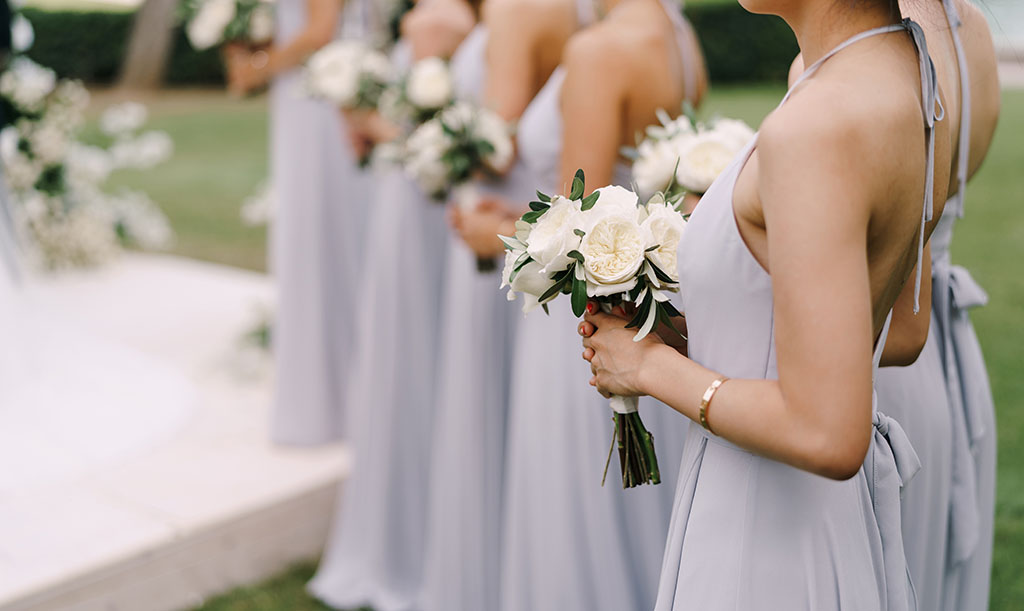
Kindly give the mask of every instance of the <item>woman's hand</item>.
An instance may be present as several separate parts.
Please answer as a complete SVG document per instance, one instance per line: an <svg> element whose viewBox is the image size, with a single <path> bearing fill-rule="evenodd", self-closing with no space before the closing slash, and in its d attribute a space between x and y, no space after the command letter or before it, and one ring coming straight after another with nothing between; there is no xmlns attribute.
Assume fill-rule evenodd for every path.
<svg viewBox="0 0 1024 611"><path fill-rule="evenodd" d="M260 50L254 52L239 45L225 47L224 58L227 71L229 92L240 97L245 95L266 85L270 76L267 70L267 52Z"/></svg>
<svg viewBox="0 0 1024 611"><path fill-rule="evenodd" d="M626 328L625 311L618 307L610 314L602 313L597 303L588 302L584 319L578 330L583 339L583 358L590 363L593 376L589 382L603 395L635 396L647 394L641 382L641 374L648 356L654 348L664 344L656 334L649 334L639 342L633 340L638 330Z"/></svg>
<svg viewBox="0 0 1024 611"><path fill-rule="evenodd" d="M504 254L504 245L497 235L513 235L515 231L515 219L502 204L492 199L482 199L473 211L460 210L458 206L451 206L449 216L451 225L468 247L480 258L496 258Z"/></svg>
<svg viewBox="0 0 1024 611"><path fill-rule="evenodd" d="M377 144L393 141L400 135L400 129L382 116L379 112L371 110L343 110L342 114L347 127L346 132L350 144L355 154L361 158L366 158L370 155Z"/></svg>

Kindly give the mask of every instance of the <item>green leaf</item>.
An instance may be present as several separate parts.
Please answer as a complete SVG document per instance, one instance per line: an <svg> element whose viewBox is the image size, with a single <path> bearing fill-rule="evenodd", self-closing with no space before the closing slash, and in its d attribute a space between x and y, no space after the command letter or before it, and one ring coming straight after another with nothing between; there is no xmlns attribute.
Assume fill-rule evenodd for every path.
<svg viewBox="0 0 1024 611"><path fill-rule="evenodd" d="M522 220L528 223L533 224L543 215L546 210L541 210L539 211L531 211L526 213L522 216Z"/></svg>
<svg viewBox="0 0 1024 611"><path fill-rule="evenodd" d="M571 295L572 311L576 317L580 317L585 313L587 302L586 282L578 279L574 279L572 287Z"/></svg>
<svg viewBox="0 0 1024 611"><path fill-rule="evenodd" d="M545 291L537 301L545 302L559 294L562 289L562 285L566 283L563 281L554 283L547 291Z"/></svg>
<svg viewBox="0 0 1024 611"><path fill-rule="evenodd" d="M673 284L676 283L676 280L672 279L669 275L664 272L648 258L648 262L654 271L657 278L662 282Z"/></svg>
<svg viewBox="0 0 1024 611"><path fill-rule="evenodd" d="M567 253L570 258L574 259L580 263L584 263L585 259L583 254L577 250L573 250Z"/></svg>
<svg viewBox="0 0 1024 611"><path fill-rule="evenodd" d="M573 231L575 235L579 236L580 238L585 237L586 233L580 229L574 229Z"/></svg>
<svg viewBox="0 0 1024 611"><path fill-rule="evenodd" d="M546 203L550 203L551 201L551 197L543 193L538 190L539 191L536 191L537 196L540 201Z"/></svg>
<svg viewBox="0 0 1024 611"><path fill-rule="evenodd" d="M533 201L529 203L530 210L535 211L545 211L550 208L550 204L537 201Z"/></svg>
<svg viewBox="0 0 1024 611"><path fill-rule="evenodd" d="M654 303L653 294L649 292L642 303L639 306L633 318L627 323L626 328L639 328L646 320Z"/></svg>
<svg viewBox="0 0 1024 611"><path fill-rule="evenodd" d="M573 179L571 191L569 197L572 200L577 200L582 197L585 189L585 177L582 169L578 169Z"/></svg>
<svg viewBox="0 0 1024 611"><path fill-rule="evenodd" d="M550 315L550 313L549 308L547 303L543 303L545 304L541 304L541 306L546 315Z"/></svg>
<svg viewBox="0 0 1024 611"><path fill-rule="evenodd" d="M591 209L595 205L598 200L600 196L600 191L595 191L582 200L581 209L583 211L587 211Z"/></svg>
<svg viewBox="0 0 1024 611"><path fill-rule="evenodd" d="M660 248L660 244L656 245L655 245L648 248L643 252L647 253L652 252Z"/></svg>

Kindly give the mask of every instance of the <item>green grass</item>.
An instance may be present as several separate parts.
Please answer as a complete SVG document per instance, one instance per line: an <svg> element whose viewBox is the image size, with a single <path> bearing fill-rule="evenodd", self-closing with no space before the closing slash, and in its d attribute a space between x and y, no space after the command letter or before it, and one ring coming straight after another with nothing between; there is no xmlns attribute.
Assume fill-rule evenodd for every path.
<svg viewBox="0 0 1024 611"><path fill-rule="evenodd" d="M172 252L206 260L258 270L265 270L266 234L264 229L243 226L240 219L241 204L267 176L267 114L265 100L231 100L222 95L198 94L201 102L197 104L190 93L171 92L166 99L149 100L152 118L147 127L166 130L175 141L175 153L168 162L156 168L143 171L124 170L112 177L111 184L145 190L165 210L177 234L177 240Z"/></svg>
<svg viewBox="0 0 1024 611"><path fill-rule="evenodd" d="M1004 611L1024 608L1024 502L1024 364L1021 329L1024 322L1024 276L1017 266L1024 258L1024 181L1020 180L1024 162L1024 91L1004 92L1003 116L988 161L970 185L967 214L957 232L953 259L969 268L990 294L991 304L972 313L987 358L999 421L999 481L991 610ZM176 141L176 157L163 167L143 173L123 173L115 178L117 183L145 189L164 206L178 234L177 253L260 270L264 267L265 233L242 225L238 213L241 202L266 174L266 109L263 100L229 101L222 96L169 94L150 101L153 112L153 126L169 131ZM295 610L324 609L305 594L304 586L312 574L313 565L302 565L257 586L237 590L203 605L202 611ZM707 101L708 112L742 118L755 125L775 106L784 91L778 87L716 88Z"/></svg>

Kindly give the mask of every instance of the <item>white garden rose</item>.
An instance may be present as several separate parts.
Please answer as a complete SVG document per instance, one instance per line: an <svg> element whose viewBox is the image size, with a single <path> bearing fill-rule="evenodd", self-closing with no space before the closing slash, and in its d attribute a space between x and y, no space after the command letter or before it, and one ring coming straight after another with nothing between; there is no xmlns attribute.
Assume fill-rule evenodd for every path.
<svg viewBox="0 0 1024 611"><path fill-rule="evenodd" d="M23 53L29 50L34 43L35 33L30 21L21 14L16 14L11 21L11 46L13 51L17 53Z"/></svg>
<svg viewBox="0 0 1024 611"><path fill-rule="evenodd" d="M514 148L508 124L497 114L485 109L479 112L476 124L476 131L481 140L489 142L494 149L487 157L486 162L493 169L499 171L505 171L512 163L514 152Z"/></svg>
<svg viewBox="0 0 1024 611"><path fill-rule="evenodd" d="M65 176L72 188L81 188L99 184L106 180L113 168L110 156L104 149L75 142L70 145L65 163Z"/></svg>
<svg viewBox="0 0 1024 611"><path fill-rule="evenodd" d="M38 162L45 166L55 164L63 159L67 151L69 143L68 134L57 126L45 121L35 127L30 134L29 139L33 155Z"/></svg>
<svg viewBox="0 0 1024 611"><path fill-rule="evenodd" d="M198 50L203 50L213 47L223 41L225 30L230 23L235 19L237 12L236 0L204 0L195 15L186 27L186 33L193 47Z"/></svg>
<svg viewBox="0 0 1024 611"><path fill-rule="evenodd" d="M523 293L525 297L523 308L524 313L528 313L540 305L538 300L552 285L549 275L544 273L542 268L535 260L528 263L521 268L514 278L510 278L516 264L526 251L519 248L506 250L505 264L502 274L501 288L508 286L509 290L507 296L509 301L514 301L517 293Z"/></svg>
<svg viewBox="0 0 1024 611"><path fill-rule="evenodd" d="M434 109L443 107L451 100L454 94L454 82L448 66L445 61L437 57L430 57L419 61L412 67L407 81L406 92L409 101L417 107L425 109Z"/></svg>
<svg viewBox="0 0 1024 611"><path fill-rule="evenodd" d="M578 248L584 257L583 267L588 283L588 296L606 296L628 291L636 285L636 275L644 259L644 251L647 246L639 221L641 211L637 206L638 200L636 195L627 189L617 186L609 186L597 190L599 197L593 208L581 214L580 228L585 234Z"/></svg>
<svg viewBox="0 0 1024 611"><path fill-rule="evenodd" d="M255 6L250 14L247 33L249 42L256 44L264 44L270 42L273 37L275 24L273 4L269 2L261 2Z"/></svg>
<svg viewBox="0 0 1024 611"><path fill-rule="evenodd" d="M355 104L359 91L359 63L363 50L359 43L352 41L336 41L325 46L311 56L307 62L307 87L313 95L324 98L342 107L349 107Z"/></svg>
<svg viewBox="0 0 1024 611"><path fill-rule="evenodd" d="M678 281L678 247L687 223L681 213L668 204L649 204L647 208L648 215L641 226L645 232L648 242L645 246L645 250L652 247L657 246L654 250L646 253L647 257L662 271L669 275L674 281Z"/></svg>
<svg viewBox="0 0 1024 611"><path fill-rule="evenodd" d="M528 253L541 267L544 273L549 275L567 268L573 260L567 253L578 248L581 238L573 232L580 225L580 202L556 195L552 200L549 208L534 225L529 235Z"/></svg>
<svg viewBox="0 0 1024 611"><path fill-rule="evenodd" d="M429 195L434 195L443 192L448 182L448 169L442 158L449 145L447 137L440 121L436 118L421 125L411 134L406 143L406 157L404 167L407 174Z"/></svg>
<svg viewBox="0 0 1024 611"><path fill-rule="evenodd" d="M728 118L719 118L714 123L711 131L725 140L731 143L737 152L745 147L755 135L754 130L744 122L740 120Z"/></svg>
<svg viewBox="0 0 1024 611"><path fill-rule="evenodd" d="M638 156L634 162L632 168L633 178L642 198L648 198L657 192L664 191L673 179L679 156L679 148L680 138L668 140L645 140L638 146Z"/></svg>
<svg viewBox="0 0 1024 611"><path fill-rule="evenodd" d="M100 117L100 127L107 134L113 136L121 136L135 131L141 128L146 121L148 113L146 106L136 102L127 102L108 107Z"/></svg>
<svg viewBox="0 0 1024 611"><path fill-rule="evenodd" d="M723 137L714 132L701 132L685 141L680 151L680 160L676 175L677 180L682 187L689 191L697 193L705 193L718 176L729 166L738 151L732 140Z"/></svg>

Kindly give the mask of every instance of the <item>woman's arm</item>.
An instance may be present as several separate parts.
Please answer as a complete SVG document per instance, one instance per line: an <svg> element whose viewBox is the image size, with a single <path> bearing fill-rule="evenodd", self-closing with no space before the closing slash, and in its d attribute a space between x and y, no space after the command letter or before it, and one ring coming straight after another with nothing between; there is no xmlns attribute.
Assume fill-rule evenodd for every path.
<svg viewBox="0 0 1024 611"><path fill-rule="evenodd" d="M757 189L764 212L772 285L778 380L729 380L715 395L707 416L714 433L758 454L827 477L845 480L858 472L871 440L873 317L866 246L872 201L876 201L878 187L864 176L885 175L872 164L889 162L869 155L878 146L857 134L870 129L870 117L840 123L814 114L810 108L833 108L836 100L802 109L795 98L787 108L789 117L767 121L759 139ZM591 383L607 394L650 394L697 422L701 396L718 375L652 338L635 344L622 319L600 314L587 314L598 330L584 342L595 376Z"/></svg>
<svg viewBox="0 0 1024 611"><path fill-rule="evenodd" d="M286 44L281 45L276 43L266 50L262 63L255 61L258 53L231 52L228 56L229 88L236 93L243 93L261 87L267 83L276 75L300 65L313 53L330 42L334 37L344 0L307 0L307 17L304 29Z"/></svg>
<svg viewBox="0 0 1024 611"><path fill-rule="evenodd" d="M428 57L450 58L464 39L476 24L476 17L471 6L464 0L433 0L429 2L417 2L414 8L403 17L401 24L401 35L411 46L413 58L419 60Z"/></svg>

